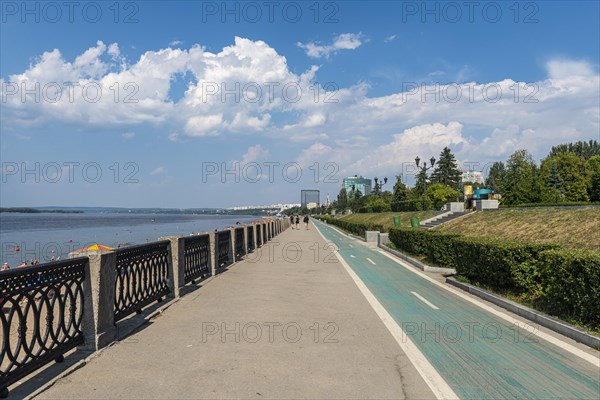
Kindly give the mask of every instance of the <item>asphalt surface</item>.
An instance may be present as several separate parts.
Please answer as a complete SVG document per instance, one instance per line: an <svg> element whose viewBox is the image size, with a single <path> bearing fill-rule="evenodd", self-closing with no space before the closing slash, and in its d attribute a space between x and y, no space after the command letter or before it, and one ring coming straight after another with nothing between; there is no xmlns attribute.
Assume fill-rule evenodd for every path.
<svg viewBox="0 0 600 400"><path fill-rule="evenodd" d="M370 247L325 224L317 223L319 229L327 240L335 246L339 255L347 264L400 327L403 333L403 340L411 340L458 397L471 399L526 398L538 399L561 398L600 399L600 370L598 362L598 352L590 349L584 352L572 347L567 341L555 340L549 341L539 337L533 325L520 324L516 325L450 291L406 266L386 255L379 249Z"/></svg>

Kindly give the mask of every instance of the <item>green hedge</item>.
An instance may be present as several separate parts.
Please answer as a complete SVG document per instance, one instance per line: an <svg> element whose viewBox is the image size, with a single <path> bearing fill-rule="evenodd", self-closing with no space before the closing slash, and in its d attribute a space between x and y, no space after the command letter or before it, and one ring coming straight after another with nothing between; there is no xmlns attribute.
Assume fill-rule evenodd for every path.
<svg viewBox="0 0 600 400"><path fill-rule="evenodd" d="M487 238L474 238L416 229L392 228L389 235L390 239L397 248L411 254L425 257L428 261L445 268L455 268L458 274L467 278L472 282L503 291L507 290L519 296L524 300L551 314L574 319L597 329L600 325L600 251L566 250L557 245L524 243Z"/></svg>
<svg viewBox="0 0 600 400"><path fill-rule="evenodd" d="M329 224L337 226L349 232L362 236L364 235L366 231L375 231L384 232L384 228L383 225L377 224L368 224L356 223L343 220L327 216L322 216L317 218L328 223Z"/></svg>
<svg viewBox="0 0 600 400"><path fill-rule="evenodd" d="M600 326L600 252L596 251L570 250L551 250L542 253L540 259L540 283L542 294L538 301L545 308L552 308L562 315L581 321L587 322L596 327Z"/></svg>

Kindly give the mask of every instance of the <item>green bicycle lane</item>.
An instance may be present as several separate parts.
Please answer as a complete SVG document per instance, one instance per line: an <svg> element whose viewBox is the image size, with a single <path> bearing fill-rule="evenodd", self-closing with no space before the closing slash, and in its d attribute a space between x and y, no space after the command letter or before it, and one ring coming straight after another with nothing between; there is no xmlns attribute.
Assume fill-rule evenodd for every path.
<svg viewBox="0 0 600 400"><path fill-rule="evenodd" d="M539 399L562 398L600 399L600 372L597 366L571 353L532 334L532 326L512 325L507 321L469 302L408 270L382 254L322 223L314 222L324 237L336 245L338 253L346 262L406 334L401 340L411 340L460 398L494 399L501 398Z"/></svg>

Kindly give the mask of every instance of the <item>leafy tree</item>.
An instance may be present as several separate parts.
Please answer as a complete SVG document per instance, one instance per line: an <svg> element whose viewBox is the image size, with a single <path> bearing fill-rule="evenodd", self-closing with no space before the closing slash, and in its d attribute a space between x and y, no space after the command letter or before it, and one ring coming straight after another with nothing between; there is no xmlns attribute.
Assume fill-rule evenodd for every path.
<svg viewBox="0 0 600 400"><path fill-rule="evenodd" d="M590 158L587 163L587 168L590 173L590 177L589 192L590 201L600 201L600 155L597 155Z"/></svg>
<svg viewBox="0 0 600 400"><path fill-rule="evenodd" d="M425 171L424 173L422 169L420 169L416 176L416 179L415 186L412 190L413 194L422 196L424 191L425 182L426 176Z"/></svg>
<svg viewBox="0 0 600 400"><path fill-rule="evenodd" d="M462 174L457 165L456 159L449 148L445 147L440 154L439 159L436 163L431 179L433 183L440 183L460 191L461 185L461 178Z"/></svg>
<svg viewBox="0 0 600 400"><path fill-rule="evenodd" d="M515 151L508 159L502 186L502 194L505 204L514 205L526 203L534 203L539 201L541 192L541 186L539 182L539 171L530 153L523 149Z"/></svg>
<svg viewBox="0 0 600 400"><path fill-rule="evenodd" d="M382 192L381 198L384 203L390 205L392 202L393 196L392 192L386 190Z"/></svg>
<svg viewBox="0 0 600 400"><path fill-rule="evenodd" d="M500 162L494 162L491 167L488 174L487 178L485 182L486 186L495 191L496 192L502 192L502 186L504 182L506 170L504 162L498 161Z"/></svg>
<svg viewBox="0 0 600 400"><path fill-rule="evenodd" d="M363 197L365 201L361 208L368 212L384 212L391 211L390 204L385 202L382 194L382 198L375 194L371 194ZM387 192L387 198L391 199L391 194L388 190Z"/></svg>
<svg viewBox="0 0 600 400"><path fill-rule="evenodd" d="M347 192L345 188L342 188L339 193L337 197L337 199L336 210L343 211L345 210L348 204L348 199Z"/></svg>
<svg viewBox="0 0 600 400"><path fill-rule="evenodd" d="M365 205L366 201L366 196L363 196L361 192L358 190L353 190L349 193L348 200L348 208L350 208L353 212L357 212L359 208Z"/></svg>
<svg viewBox="0 0 600 400"><path fill-rule="evenodd" d="M435 183L430 186L428 186L427 190L428 208L433 209L440 209L446 203L450 201L457 200L460 196L460 192L450 186L438 183Z"/></svg>
<svg viewBox="0 0 600 400"><path fill-rule="evenodd" d="M562 144L557 146L553 146L550 153L548 157L552 157L568 152L573 153L587 160L594 156L600 156L600 144L595 140L589 140L588 142L582 141L575 142L566 144Z"/></svg>
<svg viewBox="0 0 600 400"><path fill-rule="evenodd" d="M547 186L553 198L554 202L558 203L562 201L564 196L563 191L564 185L564 181L562 178L558 169L556 161L553 161L549 173L546 179Z"/></svg>
<svg viewBox="0 0 600 400"><path fill-rule="evenodd" d="M589 178L589 174L586 167L586 162L584 158L572 152L564 152L547 158L542 162L541 169L541 173L547 186L551 191L556 192L557 188L556 185L561 184L560 192L562 192L564 201L589 201L588 188ZM561 182L556 183L557 176Z"/></svg>
<svg viewBox="0 0 600 400"><path fill-rule="evenodd" d="M397 179L395 184L393 188L393 197L392 202L404 201L407 199L409 191L407 186L402 182L402 175L397 175L396 178Z"/></svg>

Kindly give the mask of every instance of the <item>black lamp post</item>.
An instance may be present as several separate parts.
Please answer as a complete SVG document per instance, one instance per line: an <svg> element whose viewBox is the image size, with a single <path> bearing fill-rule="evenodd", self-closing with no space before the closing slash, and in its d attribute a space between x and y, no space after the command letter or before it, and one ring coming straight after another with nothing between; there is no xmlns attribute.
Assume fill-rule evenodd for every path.
<svg viewBox="0 0 600 400"><path fill-rule="evenodd" d="M383 180L383 182L380 182L377 177L374 178L375 184L375 193L379 195L380 199L382 196L382 186L387 183L388 178L386 176Z"/></svg>
<svg viewBox="0 0 600 400"><path fill-rule="evenodd" d="M420 163L420 159L418 156L415 158L415 162L418 168L419 168L423 171L424 181L424 211L427 211L427 195L426 190L427 172L428 170L433 168L436 161L434 157L431 157L430 162L431 163L430 167L427 167L427 164L425 160L422 165L421 167Z"/></svg>

